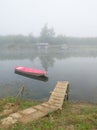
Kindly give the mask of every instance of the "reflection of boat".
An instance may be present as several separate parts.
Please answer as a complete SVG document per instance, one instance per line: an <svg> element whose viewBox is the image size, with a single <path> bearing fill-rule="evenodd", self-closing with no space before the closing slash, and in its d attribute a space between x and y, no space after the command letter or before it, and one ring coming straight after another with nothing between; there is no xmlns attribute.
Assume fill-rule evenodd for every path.
<svg viewBox="0 0 97 130"><path fill-rule="evenodd" d="M15 73L25 76L31 78L42 80L45 81L43 80L48 80L48 77L46 76L47 74L47 72L43 70L34 69L30 68L22 67L23 66L19 66L15 67Z"/></svg>
<svg viewBox="0 0 97 130"><path fill-rule="evenodd" d="M48 77L46 76L39 76L33 75L25 74L21 72L15 71L15 73L26 77L38 80L44 81L44 82L48 81Z"/></svg>

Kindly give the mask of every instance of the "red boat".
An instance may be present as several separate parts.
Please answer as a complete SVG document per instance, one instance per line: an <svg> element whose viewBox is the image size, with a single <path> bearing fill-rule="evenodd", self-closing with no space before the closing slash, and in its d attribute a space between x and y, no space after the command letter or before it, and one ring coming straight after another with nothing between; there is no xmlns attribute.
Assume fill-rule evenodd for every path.
<svg viewBox="0 0 97 130"><path fill-rule="evenodd" d="M47 74L47 72L46 71L37 69L24 67L20 66L16 66L18 67L15 67L15 72L18 72L29 75L42 76L46 76Z"/></svg>

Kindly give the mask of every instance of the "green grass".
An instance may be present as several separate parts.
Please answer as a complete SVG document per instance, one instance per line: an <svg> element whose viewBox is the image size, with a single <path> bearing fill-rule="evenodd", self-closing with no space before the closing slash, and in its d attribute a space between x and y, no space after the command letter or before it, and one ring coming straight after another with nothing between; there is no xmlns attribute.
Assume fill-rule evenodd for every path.
<svg viewBox="0 0 97 130"><path fill-rule="evenodd" d="M7 104L9 104L9 103L17 106L18 105L19 106L19 110L25 109L29 107L34 106L40 103L37 101L26 100L22 100L18 98L10 97L7 98L4 98L0 100L0 112L2 112Z"/></svg>
<svg viewBox="0 0 97 130"><path fill-rule="evenodd" d="M80 103L64 102L62 112L61 110L55 111L57 112L50 113L46 116L42 118L32 122L32 121L26 124L18 123L16 124L12 127L7 130L69 130L96 130L97 128L97 105L93 104L85 103ZM18 99L18 100L11 97L9 98L0 100L0 108L1 106L3 107L6 103L11 102L9 103L14 103L19 105L19 110L27 108L34 105L40 104L42 102L34 101L27 101ZM1 130L5 130L7 129L0 129Z"/></svg>
<svg viewBox="0 0 97 130"><path fill-rule="evenodd" d="M28 123L26 126L22 124L18 123L20 124L15 125L13 129L11 130L18 130L19 127L21 130L25 129L23 130L62 130L66 129L75 130L88 130L97 129L97 106L95 105L87 104L87 103L82 105L82 106L78 103L79 104L75 103L71 103L67 102L69 103L64 103L63 108L63 110L61 111L59 110L55 112L51 113L45 117L39 120L32 122Z"/></svg>

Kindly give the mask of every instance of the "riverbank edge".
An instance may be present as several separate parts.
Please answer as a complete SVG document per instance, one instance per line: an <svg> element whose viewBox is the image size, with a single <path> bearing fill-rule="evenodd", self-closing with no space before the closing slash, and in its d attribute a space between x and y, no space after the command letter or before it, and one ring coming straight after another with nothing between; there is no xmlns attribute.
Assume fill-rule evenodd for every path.
<svg viewBox="0 0 97 130"><path fill-rule="evenodd" d="M27 130L47 130L65 130L63 129L70 130L90 130L94 129L93 130L97 129L97 104L93 103L85 102L80 102L66 101L63 103L63 107L62 110L59 110L55 112L51 113L50 113L46 116L36 121L27 123L26 125L24 124L18 123L10 128L7 129L16 130L20 129L21 130L25 128ZM15 112L21 110L37 105L43 102L46 102L43 100L27 100L11 97L7 97L9 98L4 98L0 99L0 120L1 120L5 117L6 117L10 114ZM1 128L0 130L5 130L8 128Z"/></svg>

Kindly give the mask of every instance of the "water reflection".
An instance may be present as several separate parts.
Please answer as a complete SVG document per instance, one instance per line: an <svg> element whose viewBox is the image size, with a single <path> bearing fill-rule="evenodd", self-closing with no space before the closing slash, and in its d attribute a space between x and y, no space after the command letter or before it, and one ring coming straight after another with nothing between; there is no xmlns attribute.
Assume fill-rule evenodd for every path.
<svg viewBox="0 0 97 130"><path fill-rule="evenodd" d="M69 47L66 49L54 48L50 48L49 47L47 52L35 49L36 48L31 48L31 50L22 51L18 50L13 50L9 51L8 49L4 49L7 51L1 51L0 54L0 69L1 67L0 74L0 97L4 97L9 96L16 95L16 94L18 90L21 86L21 84L25 87L24 91L23 98L40 99L49 98L50 94L49 92L53 90L55 85L57 81L62 81L66 80L70 82L70 90L69 99L72 100L87 101L96 102L97 104L97 78L96 80L97 74L97 48L80 48L74 47L76 48ZM41 82L41 78L36 80L36 77L31 78L27 78L27 75L23 76L14 74L14 67L18 65L21 66L25 66L35 68L44 69L48 71L48 75L49 79L45 79L46 82Z"/></svg>

